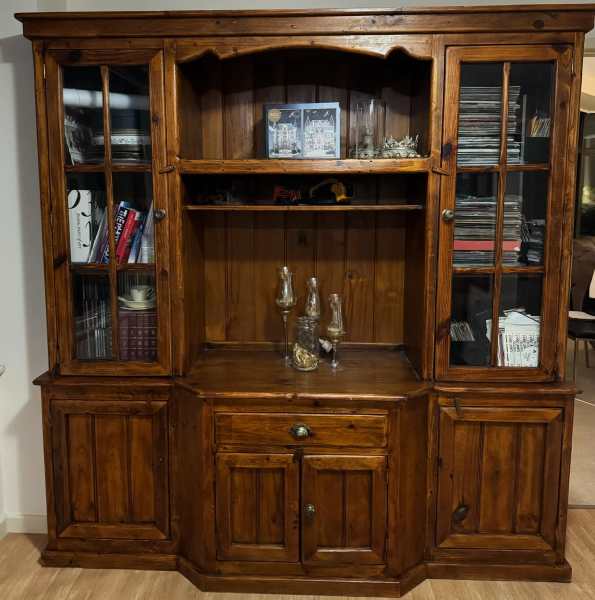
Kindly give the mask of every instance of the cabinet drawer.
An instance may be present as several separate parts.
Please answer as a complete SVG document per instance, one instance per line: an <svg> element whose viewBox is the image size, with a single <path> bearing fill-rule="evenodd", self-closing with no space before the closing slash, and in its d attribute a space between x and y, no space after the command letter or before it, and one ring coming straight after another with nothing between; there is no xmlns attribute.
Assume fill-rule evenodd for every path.
<svg viewBox="0 0 595 600"><path fill-rule="evenodd" d="M221 413L216 416L216 440L217 444L254 445L339 446L352 447L386 447L388 423L386 415L338 415L265 413L233 414Z"/></svg>

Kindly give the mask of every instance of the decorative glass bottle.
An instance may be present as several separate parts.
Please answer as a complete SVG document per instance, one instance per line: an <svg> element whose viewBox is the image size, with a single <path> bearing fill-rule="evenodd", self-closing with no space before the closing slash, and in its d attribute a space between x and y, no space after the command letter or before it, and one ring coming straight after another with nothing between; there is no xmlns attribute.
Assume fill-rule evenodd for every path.
<svg viewBox="0 0 595 600"><path fill-rule="evenodd" d="M353 157L356 158L371 159L375 158L384 141L385 133L385 102L379 99L372 98L368 100L356 103L355 118L356 116L356 136Z"/></svg>
<svg viewBox="0 0 595 600"><path fill-rule="evenodd" d="M292 364L295 369L302 371L311 371L317 369L319 364L319 335L318 320L303 315L296 320L295 329L295 338L293 346L293 357Z"/></svg>
<svg viewBox="0 0 595 600"><path fill-rule="evenodd" d="M317 321L320 321L321 311L321 306L317 277L310 277L307 282L307 295L304 311L306 316Z"/></svg>

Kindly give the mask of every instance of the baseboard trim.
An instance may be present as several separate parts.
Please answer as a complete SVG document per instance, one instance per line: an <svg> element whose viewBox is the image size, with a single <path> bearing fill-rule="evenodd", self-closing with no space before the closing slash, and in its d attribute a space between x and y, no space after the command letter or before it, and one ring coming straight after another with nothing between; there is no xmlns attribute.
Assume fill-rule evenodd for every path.
<svg viewBox="0 0 595 600"><path fill-rule="evenodd" d="M43 514L28 514L10 513L5 516L6 529L8 533L47 534L47 516Z"/></svg>
<svg viewBox="0 0 595 600"><path fill-rule="evenodd" d="M8 528L6 516L3 514L4 515L0 515L0 540L4 538L7 534L8 532Z"/></svg>

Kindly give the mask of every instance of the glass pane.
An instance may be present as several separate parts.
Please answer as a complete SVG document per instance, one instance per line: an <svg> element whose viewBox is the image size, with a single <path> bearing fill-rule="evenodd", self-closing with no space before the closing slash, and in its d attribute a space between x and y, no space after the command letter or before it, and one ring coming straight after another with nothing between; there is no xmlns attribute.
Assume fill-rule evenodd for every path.
<svg viewBox="0 0 595 600"><path fill-rule="evenodd" d="M107 247L106 206L105 183L103 174L93 173L85 173L75 174L68 174L66 182L70 246L70 263L100 263Z"/></svg>
<svg viewBox="0 0 595 600"><path fill-rule="evenodd" d="M119 333L120 359L126 361L130 360L137 361L152 362L157 360L157 321L155 277L154 272L123 271L118 274Z"/></svg>
<svg viewBox="0 0 595 600"><path fill-rule="evenodd" d="M460 166L469 165L491 165L499 163L501 130L502 85L503 67L502 63L462 63L461 68L461 83L459 108L458 149L457 159Z"/></svg>
<svg viewBox="0 0 595 600"><path fill-rule="evenodd" d="M98 273L84 274L74 272L73 277L73 293L75 358L82 360L112 359L112 333L109 276L105 273Z"/></svg>
<svg viewBox="0 0 595 600"><path fill-rule="evenodd" d="M71 165L101 162L104 156L103 139L103 108L101 75L99 67L63 67L63 92L65 148L65 163Z"/></svg>
<svg viewBox="0 0 595 600"><path fill-rule="evenodd" d="M117 67L113 66L110 70L110 84L109 103L110 111L112 160L119 162L149 162L151 158L150 114L148 68L144 66Z"/></svg>
<svg viewBox="0 0 595 600"><path fill-rule="evenodd" d="M540 321L542 294L542 277L514 274L502 275L501 304L499 322L498 351L498 365L512 367L538 367L539 354Z"/></svg>
<svg viewBox="0 0 595 600"><path fill-rule="evenodd" d="M498 186L498 175L494 173L464 173L457 176L455 208L455 220L453 250L453 263L454 267L467 266L491 266L494 262L494 252Z"/></svg>
<svg viewBox="0 0 595 600"><path fill-rule="evenodd" d="M512 63L510 71L509 96L508 153L508 162L512 164L524 164L547 163L549 159L549 153L551 124L551 113L554 63L535 62L533 63Z"/></svg>
<svg viewBox="0 0 595 600"><path fill-rule="evenodd" d="M584 236L595 236L595 153L583 153L581 160L581 183L582 187L579 191L580 211L580 234Z"/></svg>
<svg viewBox="0 0 595 600"><path fill-rule="evenodd" d="M149 173L113 173L114 220L114 234L117 264L132 263L154 263L154 235L152 201L152 179Z"/></svg>
<svg viewBox="0 0 595 600"><path fill-rule="evenodd" d="M492 303L492 275L455 275L453 279L452 298L452 316L450 330L451 343L450 350L450 362L454 365L487 366L490 364L490 356L489 327L491 327Z"/></svg>
<svg viewBox="0 0 595 600"><path fill-rule="evenodd" d="M549 174L545 172L508 172L507 177L505 200L504 229L502 259L504 265L514 266L523 265L539 266L543 265L544 253L544 243L546 228L547 199Z"/></svg>

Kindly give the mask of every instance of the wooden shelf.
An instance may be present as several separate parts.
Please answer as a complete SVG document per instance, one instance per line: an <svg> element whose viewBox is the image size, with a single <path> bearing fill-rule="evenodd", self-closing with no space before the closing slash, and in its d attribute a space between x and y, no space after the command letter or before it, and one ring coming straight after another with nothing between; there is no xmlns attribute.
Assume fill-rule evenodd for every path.
<svg viewBox="0 0 595 600"><path fill-rule="evenodd" d="M369 212L398 211L408 211L423 210L424 206L420 204L359 204L355 205L186 205L185 210L192 212L342 212L365 211Z"/></svg>
<svg viewBox="0 0 595 600"><path fill-rule="evenodd" d="M267 381L266 394L326 395L352 397L360 396L373 400L395 400L424 390L427 385L417 379L416 374L402 351L380 347L372 349L352 349L340 346L339 353L340 368L336 371L331 370L328 360L323 360L316 371L301 372L285 365L279 351L271 350L235 349L222 348L209 349L204 351L189 373L187 385L198 393L208 396L224 395L255 397L263 393L263 381Z"/></svg>
<svg viewBox="0 0 595 600"><path fill-rule="evenodd" d="M101 263L75 263L70 265L71 270L82 272L94 272L101 271L108 272L110 269L110 265ZM156 266L152 263L125 263L117 265L117 271L153 271Z"/></svg>
<svg viewBox="0 0 595 600"><path fill-rule="evenodd" d="M390 174L407 173L421 173L430 171L430 159L426 157L413 159L378 159L366 160L352 159L336 160L332 159L306 160L292 159L286 160L266 159L224 160L190 160L184 159L179 161L179 169L182 174L259 174L267 175L284 174Z"/></svg>
<svg viewBox="0 0 595 600"><path fill-rule="evenodd" d="M151 172L151 163L113 163L110 168L112 172L123 172L140 173ZM103 163L99 163L97 164L64 165L65 173L103 173L107 166Z"/></svg>

